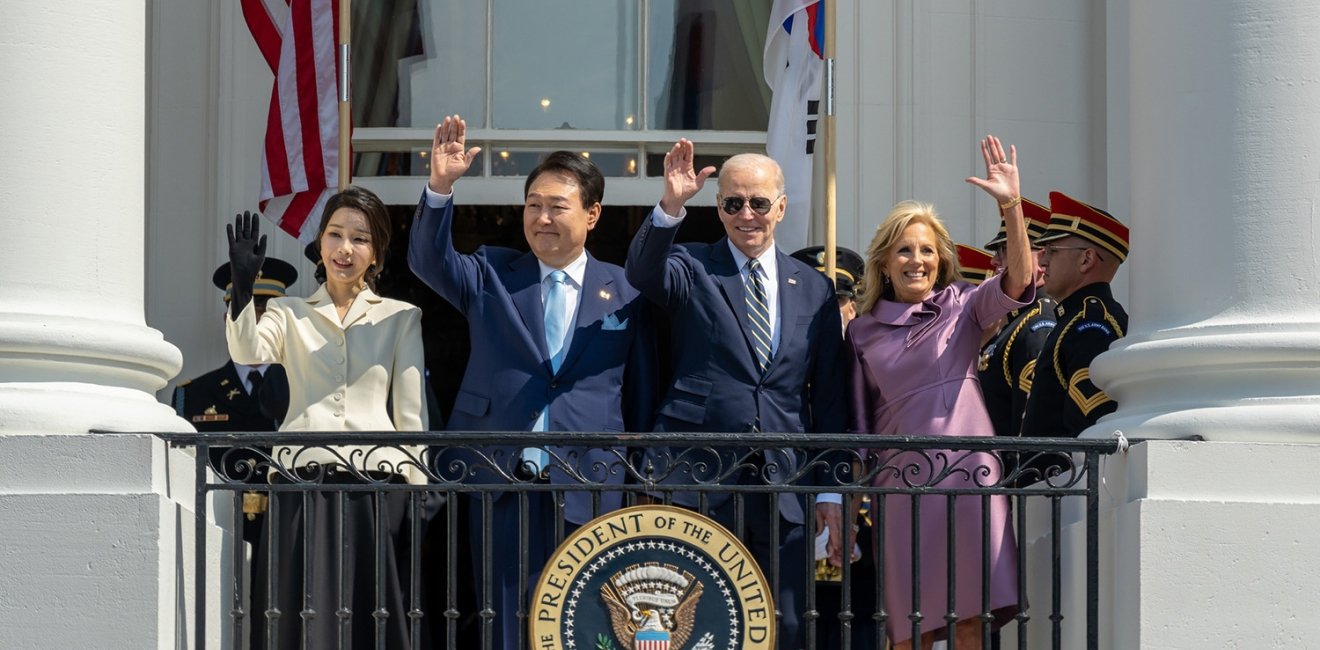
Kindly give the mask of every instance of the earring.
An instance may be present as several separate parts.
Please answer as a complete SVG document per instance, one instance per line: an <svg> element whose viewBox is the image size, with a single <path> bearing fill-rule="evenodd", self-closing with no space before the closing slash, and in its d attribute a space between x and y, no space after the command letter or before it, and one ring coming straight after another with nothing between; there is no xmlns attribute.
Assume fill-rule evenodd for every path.
<svg viewBox="0 0 1320 650"><path fill-rule="evenodd" d="M887 285L890 284L890 278L886 275L882 275L882 280L883 284Z"/></svg>

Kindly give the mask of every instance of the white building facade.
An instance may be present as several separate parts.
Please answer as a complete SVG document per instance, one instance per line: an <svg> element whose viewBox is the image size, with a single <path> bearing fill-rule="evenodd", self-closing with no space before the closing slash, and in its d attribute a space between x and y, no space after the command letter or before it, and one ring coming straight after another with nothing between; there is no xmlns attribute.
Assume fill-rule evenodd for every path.
<svg viewBox="0 0 1320 650"><path fill-rule="evenodd" d="M1201 436L1214 442L1145 442L1106 462L1102 507L1101 647L1320 647L1320 551L1316 432L1320 417L1320 273L1315 210L1320 163L1320 6L1305 0L837 0L838 243L862 251L890 205L911 198L934 201L958 241L982 244L999 228L996 206L962 179L983 172L976 140L989 132L1019 147L1024 196L1042 201L1054 189L1104 207L1132 228L1132 256L1114 285L1132 317L1129 336L1096 364L1095 376L1121 407L1090 434L1169 439ZM175 383L223 363L222 306L210 273L227 258L223 226L237 212L255 209L271 74L253 43L237 3L202 0L0 1L0 69L6 82L1 222L18 242L0 262L0 466L0 513L11 552L36 561L6 563L0 625L25 647L63 647L103 637L111 648L188 646L192 463L150 437L94 437L88 430L151 432L189 428L161 402ZM461 201L494 206L520 203L521 177L500 175L498 155L582 147L622 170L608 179L607 203L647 206L661 195L647 160L682 135L714 155L764 147L763 101L746 29L770 2L654 0L417 0L416 40L380 66L400 89L391 116L356 131L356 151L417 157L440 114L463 113L486 150L481 176L463 180ZM700 99L711 120L688 129L672 71L686 63L671 41L691 11L708 18L705 55L721 59L720 74L744 84ZM356 175L354 180L398 206L416 203L421 175ZM53 457L109 459L111 471L55 479L37 471ZM316 288L297 241L273 235L271 254L301 264L300 295ZM565 71L538 68L550 51L581 64ZM137 598L108 599L109 585L126 575ZM386 44L357 41L354 60ZM1080 616L1084 603L1069 595L1069 616ZM1049 539L1033 538L1032 551L1048 549ZM710 186L697 203L714 204Z"/></svg>

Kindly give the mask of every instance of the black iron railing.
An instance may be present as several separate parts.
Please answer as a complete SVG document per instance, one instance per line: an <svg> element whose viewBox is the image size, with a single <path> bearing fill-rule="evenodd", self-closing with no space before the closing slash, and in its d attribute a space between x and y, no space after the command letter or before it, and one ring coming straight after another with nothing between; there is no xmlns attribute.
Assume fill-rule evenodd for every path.
<svg viewBox="0 0 1320 650"><path fill-rule="evenodd" d="M731 530L740 538L748 532L747 506L762 498L771 510L781 494L797 494L808 515L822 493L839 493L848 504L856 494L870 497L865 519L876 532L893 523L886 506L895 496L910 499L911 522L919 521L923 507L944 509L949 548L954 547L958 504L973 496L981 501L982 566L955 566L948 557L946 611L905 613L906 621L891 621L886 608L885 534L875 534L864 552L873 562L859 580L860 565L844 564L838 584L816 583L816 562L809 556L801 567L781 566L775 549L764 571L776 590L786 571L804 571L808 586L800 613L808 647L888 648L887 626L909 625L915 638L929 617L940 619L951 638L955 628L955 574L972 569L982 572L980 626L983 647L990 648L992 620L988 559L991 498L1006 497L1012 505L1009 522L1019 543L1015 626L1024 649L1030 622L1049 623L1053 648L1062 648L1065 626L1084 625L1087 648L1098 648L1099 558L1099 458L1118 450L1116 440L893 437L858 435L775 434L391 433L344 433L160 434L174 446L196 448L196 647L207 647L206 603L221 594L228 600L226 644L276 646L291 620L305 633L310 620L331 616L338 627L341 647L351 647L352 603L370 603L376 648L387 647L385 626L405 621L412 648L487 648L499 615L492 596L492 566L517 561L520 630L529 614L526 597L537 569L528 553L528 525L498 531L492 517L494 500L516 494L520 521L526 522L531 494L549 494L554 505L554 540L563 540L575 526L564 517L569 494L589 494L592 515L600 515L607 495L622 494L622 505L669 504L695 494L692 509L708 514L712 497L732 502ZM222 576L210 572L206 536L209 505L217 494L232 494L232 529L240 532L260 509L268 521L280 518L280 509L308 505L313 495L330 495L334 559L342 568L362 531L348 530L350 505L370 495L378 525L372 530L375 573L370 584L338 584L334 611L315 608L309 584L281 584L277 556L266 561L260 584L250 585L245 544L233 544ZM1036 615L1045 604L1026 601L1028 503L1048 500L1052 546L1048 613ZM1070 557L1060 545L1064 502L1084 502L1085 558ZM1085 566L1085 621L1068 620L1063 609L1064 564ZM406 571L403 611L389 611L384 565L389 552ZM405 538L391 551L384 538L387 501L406 504ZM549 467L532 473L518 461L521 449L539 446L549 453ZM517 558L494 557L488 543L498 535L518 535ZM259 540L266 549L290 545L277 526L262 526ZM285 592L303 595L300 611L282 611L276 606ZM925 545L914 522L911 536L913 573ZM921 576L912 574L904 585L919 604ZM465 550L476 528L487 547ZM303 558L313 557L307 547L328 542L303 536ZM806 540L816 537L815 519L806 516ZM772 538L778 537L779 517L768 518ZM308 525L313 509L302 507L299 514ZM305 559L304 577L319 570ZM515 647L533 647L522 634ZM253 612L252 601L266 604Z"/></svg>

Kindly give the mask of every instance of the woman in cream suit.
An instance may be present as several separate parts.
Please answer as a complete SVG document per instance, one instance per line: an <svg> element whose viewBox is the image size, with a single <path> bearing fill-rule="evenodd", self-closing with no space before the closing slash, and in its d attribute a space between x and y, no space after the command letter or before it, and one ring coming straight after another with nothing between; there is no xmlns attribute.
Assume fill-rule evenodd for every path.
<svg viewBox="0 0 1320 650"><path fill-rule="evenodd" d="M350 187L328 199L317 235L326 280L310 298L272 298L259 321L250 302L251 290L264 257L265 237L258 234L258 215L242 214L228 231L234 290L226 332L230 356L240 363L280 363L287 369L291 403L281 431L421 431L427 429L423 382L423 349L419 309L407 303L380 297L372 289L390 239L391 223L383 203L368 190ZM353 647L374 647L378 621L371 613L378 608L389 611L383 622L388 648L412 648L407 613L411 604L407 549L410 496L404 493L342 492L343 519L340 527L340 493L278 493L255 554L259 569L275 566L274 603L265 585L253 585L253 624L263 647L299 648L305 625L309 647L336 647L343 631ZM425 482L418 468L420 448L377 449L373 446L275 447L273 459L303 480L329 484L372 482ZM346 629L339 626L341 583L345 606L352 611ZM385 563L378 590L376 564L379 550ZM289 478L272 469L271 483L288 483ZM264 612L276 607L281 613L270 626Z"/></svg>

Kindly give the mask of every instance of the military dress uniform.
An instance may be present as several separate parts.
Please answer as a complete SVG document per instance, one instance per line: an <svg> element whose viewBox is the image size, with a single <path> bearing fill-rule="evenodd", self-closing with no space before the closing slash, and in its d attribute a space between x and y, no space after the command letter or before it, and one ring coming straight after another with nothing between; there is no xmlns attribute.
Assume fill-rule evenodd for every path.
<svg viewBox="0 0 1320 650"><path fill-rule="evenodd" d="M1037 363L1022 427L1024 435L1060 437L1075 437L1101 417L1116 410L1117 404L1091 381L1089 367L1092 361L1126 333L1128 316L1122 306L1115 300L1107 283L1097 283L1081 288L1054 308L1058 324L1046 340Z"/></svg>
<svg viewBox="0 0 1320 650"><path fill-rule="evenodd" d="M960 279L975 285L979 285L994 275L997 271L993 265L993 254L985 250L961 243L956 243L955 247L958 258Z"/></svg>
<svg viewBox="0 0 1320 650"><path fill-rule="evenodd" d="M1128 321L1127 311L1115 300L1108 282L1097 282L1080 288L1060 302L1055 308L1057 325L1045 343L1038 359L1022 424L1022 435L1054 437L1077 437L1101 417L1116 410L1117 404L1091 380L1090 371L1092 361L1126 333ZM1128 254L1128 229L1107 213L1057 192L1051 192L1051 220L1045 234L1038 241L1043 244L1063 237L1076 236L1090 241L1106 254L1115 256L1122 263Z"/></svg>
<svg viewBox="0 0 1320 650"><path fill-rule="evenodd" d="M1056 303L1048 297L1041 297L1028 307L1010 312L1007 322L982 349L978 365L978 376L988 412L997 436L1020 436L1022 417L1035 374L1038 356L1056 325Z"/></svg>
<svg viewBox="0 0 1320 650"><path fill-rule="evenodd" d="M1032 384L1038 355L1056 324L1054 307L1058 304L1037 288L1037 301L1030 306L1010 312L1005 322L982 348L978 363L978 377L987 408L996 436L1020 436L1022 416ZM1025 198L1021 204L1028 237L1033 243L1045 233L1049 219L1049 209ZM1006 243L1006 228L1002 222L997 236L986 244L985 248L994 251Z"/></svg>

